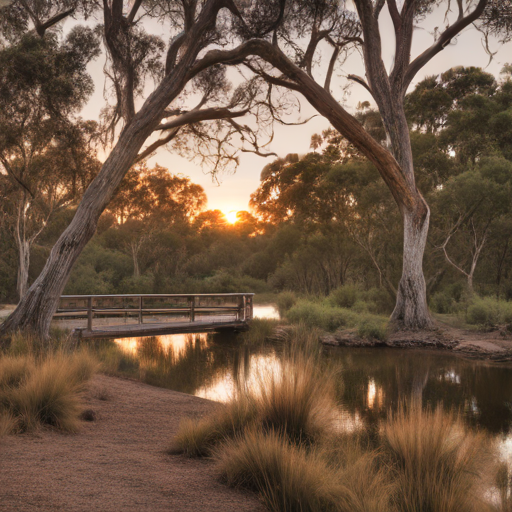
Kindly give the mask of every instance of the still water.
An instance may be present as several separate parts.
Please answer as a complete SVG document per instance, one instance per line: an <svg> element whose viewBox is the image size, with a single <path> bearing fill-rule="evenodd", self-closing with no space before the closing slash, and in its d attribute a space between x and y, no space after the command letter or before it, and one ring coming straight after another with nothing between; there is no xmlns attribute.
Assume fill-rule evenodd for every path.
<svg viewBox="0 0 512 512"><path fill-rule="evenodd" d="M412 397L421 400L424 406L441 404L444 408L460 411L468 425L482 428L497 436L502 444L502 453L507 456L512 455L512 366L493 365L484 361L467 360L451 354L418 350L343 348L325 349L324 356L336 365L340 379L339 400L347 425L377 429L380 423L405 399ZM115 340L122 350L135 356L138 360L146 382L212 400L227 401L238 387L251 386L263 374L270 371L279 371L279 346L243 346L235 335L190 334L186 335L171 335L147 338L129 338ZM255 316L277 317L277 312L269 305L266 310L255 307Z"/></svg>

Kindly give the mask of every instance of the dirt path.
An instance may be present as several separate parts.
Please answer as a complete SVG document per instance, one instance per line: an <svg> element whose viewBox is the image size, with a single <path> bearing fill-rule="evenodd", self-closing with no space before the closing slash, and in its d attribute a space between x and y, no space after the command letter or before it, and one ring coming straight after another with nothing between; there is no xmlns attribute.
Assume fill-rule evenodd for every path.
<svg viewBox="0 0 512 512"><path fill-rule="evenodd" d="M9 436L0 441L0 508L1 512L50 511L153 512L210 511L229 512L260 511L264 510L254 495L230 489L217 481L214 465L208 461L165 455L164 450L177 430L181 416L205 414L215 408L215 403L185 394L154 387L138 382L99 375L93 379L86 397L86 406L96 411L97 419L93 422L84 422L79 434L67 435L47 430L34 435ZM106 394L107 400L100 400Z"/></svg>

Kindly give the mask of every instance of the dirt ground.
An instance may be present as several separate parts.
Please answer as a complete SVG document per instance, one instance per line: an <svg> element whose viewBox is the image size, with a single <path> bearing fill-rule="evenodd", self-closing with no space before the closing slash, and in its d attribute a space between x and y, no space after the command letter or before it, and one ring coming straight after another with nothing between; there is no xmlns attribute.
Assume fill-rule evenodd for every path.
<svg viewBox="0 0 512 512"><path fill-rule="evenodd" d="M432 331L400 331L391 333L386 341L359 338L354 330L339 331L334 334L325 335L321 339L322 343L329 346L345 346L360 347L383 346L394 348L412 348L448 350L465 357L479 359L485 359L497 362L512 362L512 334L507 328L499 329L488 332L482 332L457 328L437 320L437 329Z"/></svg>
<svg viewBox="0 0 512 512"><path fill-rule="evenodd" d="M84 407L96 411L96 421L83 423L78 434L64 434L50 430L43 430L38 433L4 437L0 442L0 508L1 512L52 511L150 512L211 511L225 512L264 511L255 494L231 489L219 482L213 462L165 454L165 449L178 428L180 417L205 415L215 407L216 403L177 392L154 387L138 382L101 375L97 375L93 379L84 398Z"/></svg>

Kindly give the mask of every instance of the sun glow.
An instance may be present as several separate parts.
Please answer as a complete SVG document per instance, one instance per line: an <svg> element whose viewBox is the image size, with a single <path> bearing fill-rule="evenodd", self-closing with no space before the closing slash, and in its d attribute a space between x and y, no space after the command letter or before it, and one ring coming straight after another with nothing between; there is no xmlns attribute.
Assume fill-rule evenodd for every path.
<svg viewBox="0 0 512 512"><path fill-rule="evenodd" d="M226 214L225 213L228 222L231 224L235 224L238 220L237 217L237 213L239 212L232 210L234 211L231 211Z"/></svg>

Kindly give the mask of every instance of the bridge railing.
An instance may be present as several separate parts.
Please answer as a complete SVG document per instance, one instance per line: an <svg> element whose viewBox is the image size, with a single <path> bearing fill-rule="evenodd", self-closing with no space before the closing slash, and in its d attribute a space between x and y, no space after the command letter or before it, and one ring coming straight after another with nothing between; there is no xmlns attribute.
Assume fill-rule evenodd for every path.
<svg viewBox="0 0 512 512"><path fill-rule="evenodd" d="M93 330L93 319L122 318L126 322L141 324L148 321L152 323L183 321L195 322L204 321L219 323L233 321L248 323L253 318L253 293L223 293L219 294L150 294L96 295L61 295L59 307L53 319L86 319L87 330Z"/></svg>

